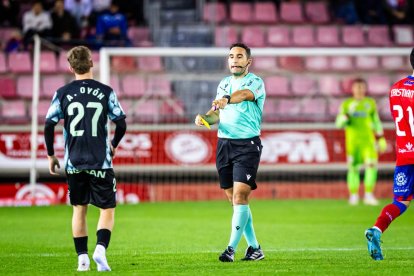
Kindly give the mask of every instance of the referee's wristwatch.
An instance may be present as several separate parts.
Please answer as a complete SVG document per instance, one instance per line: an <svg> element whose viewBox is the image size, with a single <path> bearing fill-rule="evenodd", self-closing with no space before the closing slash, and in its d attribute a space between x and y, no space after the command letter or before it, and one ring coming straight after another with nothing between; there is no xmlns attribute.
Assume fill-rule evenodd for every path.
<svg viewBox="0 0 414 276"><path fill-rule="evenodd" d="M226 98L228 100L227 104L230 104L231 96L229 95L225 95L221 98Z"/></svg>

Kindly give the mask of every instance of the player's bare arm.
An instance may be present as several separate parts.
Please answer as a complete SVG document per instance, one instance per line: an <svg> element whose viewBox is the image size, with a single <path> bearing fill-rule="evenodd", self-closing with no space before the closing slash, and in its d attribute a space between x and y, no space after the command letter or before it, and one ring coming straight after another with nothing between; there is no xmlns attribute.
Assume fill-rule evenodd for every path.
<svg viewBox="0 0 414 276"><path fill-rule="evenodd" d="M49 166L49 171L51 175L59 175L59 174L56 170L56 166L59 170L60 169L60 165L58 160L54 155L52 156L48 156Z"/></svg>

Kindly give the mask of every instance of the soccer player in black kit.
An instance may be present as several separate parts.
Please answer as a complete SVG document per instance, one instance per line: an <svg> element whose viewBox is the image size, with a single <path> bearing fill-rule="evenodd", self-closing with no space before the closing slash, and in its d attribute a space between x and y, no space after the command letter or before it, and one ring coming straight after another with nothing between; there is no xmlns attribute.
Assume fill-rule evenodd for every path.
<svg viewBox="0 0 414 276"><path fill-rule="evenodd" d="M75 247L78 257L78 271L90 270L90 263L87 246L88 240L86 217L88 204L94 205L100 209L100 215L97 227L97 244L93 256L98 271L110 271L106 256L106 250L109 244L111 233L114 223L114 213L116 205L116 182L112 165L112 159L119 143L126 131L125 114L112 88L93 79L92 69L93 65L90 50L82 45L73 48L68 52L67 56L71 71L75 76L75 80L57 90L54 96L47 114L44 133L49 162L49 170L52 175L57 174L56 167L60 168L59 160L54 156L54 129L60 119L64 119L65 155L64 160L69 192L70 201L73 206L72 230ZM107 125L108 117L116 126L113 138L109 143Z"/></svg>

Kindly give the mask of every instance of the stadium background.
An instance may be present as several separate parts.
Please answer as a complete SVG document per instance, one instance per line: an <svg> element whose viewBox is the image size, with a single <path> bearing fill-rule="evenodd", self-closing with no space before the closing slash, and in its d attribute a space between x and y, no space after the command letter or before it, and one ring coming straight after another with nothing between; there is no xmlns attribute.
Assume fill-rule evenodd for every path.
<svg viewBox="0 0 414 276"><path fill-rule="evenodd" d="M390 183L394 157L393 127L390 120L387 94L391 84L411 72L407 56L414 40L412 22L391 22L384 11L383 19L371 23L366 20L360 6L354 4L356 21L347 15L340 19L339 7L326 1L197 1L172 0L168 1L128 1L133 9L121 5L121 9L128 17L128 36L134 53L150 48L160 53L149 55L112 55L109 64L110 77L109 84L115 89L128 116L128 133L122 142L115 162L118 181L118 198L119 202L225 199L218 186L214 162L216 136L215 128L210 131L193 126L194 115L207 111L216 92L216 87L221 78L227 74L225 47L238 40L252 47L253 59L251 71L265 79L267 94L263 125L264 154L259 172L259 190L254 193L255 198L346 198L344 140L342 130L336 130L333 123L340 102L350 95L350 81L357 76L367 79L370 96L376 98L388 143L387 152L380 157L379 177L376 193L379 198L391 197ZM9 51L7 47L9 41L16 37L16 27L3 22L0 32L3 50L0 54L0 205L22 205L60 203L66 202L66 188L63 177L48 177L42 134L44 117L55 89L73 78L66 66L65 49L81 43L93 48L95 78L102 78L100 49L93 41L93 25L86 26L77 40L65 41L43 36L39 66L40 78L38 113L39 128L36 164L37 179L35 187L28 185L30 174L31 125L34 77L33 47ZM338 49L338 55L312 55L306 49ZM164 53L173 47L197 53L193 56ZM20 6L18 14L19 21L32 4L26 1L17 1ZM56 137L57 156L63 157L63 137L59 132ZM297 54L277 55L279 49L301 49ZM267 56L254 56L259 49L276 49ZM223 49L222 54L202 56L212 48ZM356 49L367 55L348 53ZM350 14L354 10L344 7ZM44 1L50 7L52 1Z"/></svg>

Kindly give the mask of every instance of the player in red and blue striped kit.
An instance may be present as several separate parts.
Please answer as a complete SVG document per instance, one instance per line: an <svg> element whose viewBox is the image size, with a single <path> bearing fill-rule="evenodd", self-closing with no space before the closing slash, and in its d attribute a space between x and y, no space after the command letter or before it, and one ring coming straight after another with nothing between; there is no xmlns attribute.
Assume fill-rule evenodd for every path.
<svg viewBox="0 0 414 276"><path fill-rule="evenodd" d="M382 260L383 258L380 242L381 235L396 218L404 213L413 198L414 192L414 71L413 75L407 77L402 79L393 85L389 93L390 109L395 122L396 140L396 165L394 175L394 183L393 187L394 199L393 203L386 205L377 219L373 227L368 229L365 233L368 243L368 250L371 256L375 260ZM414 70L414 47L410 55L410 62L413 69Z"/></svg>

